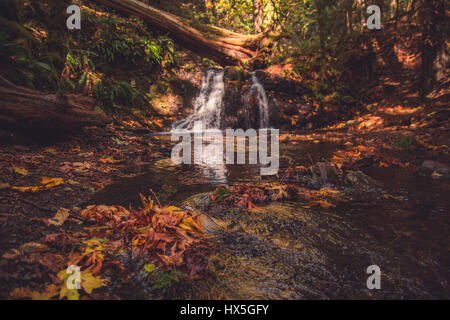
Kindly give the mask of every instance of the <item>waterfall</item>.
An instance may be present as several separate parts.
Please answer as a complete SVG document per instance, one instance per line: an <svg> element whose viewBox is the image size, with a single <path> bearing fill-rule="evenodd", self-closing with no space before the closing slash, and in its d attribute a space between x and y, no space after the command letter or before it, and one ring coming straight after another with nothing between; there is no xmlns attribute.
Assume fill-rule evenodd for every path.
<svg viewBox="0 0 450 320"><path fill-rule="evenodd" d="M203 128L199 131L205 132L212 129L220 129L222 124L223 110L223 99L225 92L224 75L224 71L220 70L209 69L203 72L203 75L200 88L200 92L194 102L194 112L185 119L175 123L172 127L172 131L179 129L183 129L193 131L198 131L194 128L195 122L202 121ZM222 185L227 184L227 170L226 166L223 162L223 155L215 155L211 158L209 154L207 161L196 165L201 171L206 180L217 185ZM200 152L195 150L194 146L194 152ZM205 141L204 144L209 145Z"/></svg>
<svg viewBox="0 0 450 320"><path fill-rule="evenodd" d="M172 132L183 129L203 134L212 129L222 129L224 125L222 119L225 113L223 100L225 92L224 75L224 71L214 69L210 69L203 72L199 95L196 98L194 102L194 111L185 119L173 124L172 128ZM202 153L203 162L195 164L201 171L206 180L221 185L227 183L227 176L228 170L223 158L223 154L205 154L203 148L209 145L208 141L203 141L201 146L194 146L194 152ZM268 98L262 85L258 80L255 73L251 73L251 86L244 98L245 107L248 109L249 99L254 96L257 102L259 110L259 129L268 128L269 122ZM203 129L194 128L197 121L202 122Z"/></svg>
<svg viewBox="0 0 450 320"><path fill-rule="evenodd" d="M199 94L194 103L194 112L191 114L184 120L178 122L173 125L173 129L185 129L189 130L193 129L194 123L196 121L202 121L205 129L212 129L221 128L223 105L223 97L225 92L224 77L224 71L220 70L209 69L205 71L203 75Z"/></svg>
<svg viewBox="0 0 450 320"><path fill-rule="evenodd" d="M203 129L221 129L224 124L222 121L224 110L223 98L225 93L224 74L224 70L211 69L204 71L200 87L200 92L194 102L194 111L185 119L173 124L172 129L181 129L192 130L196 121L202 121L203 125ZM259 110L259 128L269 128L269 109L267 96L263 86L259 81L255 72L251 72L251 87L244 97L245 107L248 113L249 107L249 99L254 96L256 99Z"/></svg>
<svg viewBox="0 0 450 320"><path fill-rule="evenodd" d="M255 93L258 102L259 114L259 125L260 129L269 127L269 112L268 99L265 91L263 85L259 81L257 77L255 72L251 72L251 78L252 84L248 93L244 96L245 106L248 111L248 103L251 96Z"/></svg>

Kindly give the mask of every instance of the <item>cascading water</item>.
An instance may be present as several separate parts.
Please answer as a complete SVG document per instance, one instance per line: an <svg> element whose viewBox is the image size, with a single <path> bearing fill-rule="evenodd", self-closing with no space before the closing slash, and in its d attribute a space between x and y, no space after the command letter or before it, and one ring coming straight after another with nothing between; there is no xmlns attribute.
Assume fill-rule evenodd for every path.
<svg viewBox="0 0 450 320"><path fill-rule="evenodd" d="M194 112L184 120L178 122L173 125L173 131L182 129L191 131L198 130L195 126L195 122L202 121L202 131L207 131L213 129L221 129L223 106L223 99L225 91L224 78L224 71L219 70L209 69L204 71L199 94L194 103ZM227 183L227 168L223 162L223 155L214 155L216 158L220 156L222 159L211 159L211 154L208 159L203 160L209 160L199 164L197 164L206 180L221 185ZM198 152L197 147L194 147L194 152Z"/></svg>
<svg viewBox="0 0 450 320"><path fill-rule="evenodd" d="M269 112L268 99L265 91L263 85L259 81L257 77L255 72L252 72L251 75L252 84L248 93L244 96L245 106L248 111L248 105L250 97L255 94L257 99L259 111L259 123L260 129L269 127Z"/></svg>
<svg viewBox="0 0 450 320"><path fill-rule="evenodd" d="M214 129L222 129L224 124L222 120L224 113L224 105L223 100L225 92L224 71L213 69L204 71L200 88L200 92L194 103L194 112L185 119L178 122L173 125L173 131L182 129L192 131L199 131L195 126L195 122L202 121L202 131L206 131ZM248 101L253 95L256 99L259 110L259 125L260 129L269 127L269 121L268 98L262 85L258 80L255 73L251 73L251 85L250 89L244 97L245 106L248 111ZM228 171L225 164L219 159L212 159L210 154L208 161L198 164L202 172L204 177L209 181L220 184L226 184Z"/></svg>
<svg viewBox="0 0 450 320"><path fill-rule="evenodd" d="M204 71L199 94L194 102L194 112L185 119L178 122L173 125L173 129L181 129L192 130L196 121L202 121L203 125L203 129L221 129L224 124L222 121L224 110L224 105L223 100L225 92L224 71L215 69L209 69ZM259 81L255 72L251 72L251 85L249 91L245 94L244 99L245 108L248 110L250 97L255 97L259 110L259 128L269 128L269 109L267 96L263 86Z"/></svg>
<svg viewBox="0 0 450 320"><path fill-rule="evenodd" d="M200 93L194 103L194 112L185 119L174 124L173 129L184 129L189 130L193 129L195 121L202 121L203 125L203 129L216 129L221 128L221 121L223 109L223 99L225 91L224 78L224 71L209 69L204 72L203 78L201 84Z"/></svg>

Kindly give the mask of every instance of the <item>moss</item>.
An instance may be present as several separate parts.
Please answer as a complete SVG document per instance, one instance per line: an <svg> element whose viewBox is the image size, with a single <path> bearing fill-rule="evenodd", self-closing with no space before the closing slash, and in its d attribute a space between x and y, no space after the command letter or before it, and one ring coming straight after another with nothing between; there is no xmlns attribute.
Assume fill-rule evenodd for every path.
<svg viewBox="0 0 450 320"><path fill-rule="evenodd" d="M233 67L229 67L226 71L226 76L227 80L232 81L242 81L245 75L245 71L243 68L236 66L231 66Z"/></svg>
<svg viewBox="0 0 450 320"><path fill-rule="evenodd" d="M394 143L394 145L401 148L406 149L412 146L416 141L414 137L402 135L401 137L400 135Z"/></svg>

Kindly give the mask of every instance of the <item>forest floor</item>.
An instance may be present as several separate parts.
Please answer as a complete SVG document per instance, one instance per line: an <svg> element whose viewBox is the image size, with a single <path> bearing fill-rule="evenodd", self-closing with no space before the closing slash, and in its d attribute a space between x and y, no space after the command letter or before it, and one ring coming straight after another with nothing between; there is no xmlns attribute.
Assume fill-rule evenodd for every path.
<svg viewBox="0 0 450 320"><path fill-rule="evenodd" d="M62 141L44 145L5 145L0 148L0 174L2 178L0 185L0 226L2 234L0 248L2 258L0 264L0 277L2 281L1 299L16 297L47 298L56 296L74 298L70 292L61 293L59 287L64 276L60 272L65 270L76 252L78 261L84 260L84 264L91 273L86 273L87 288L85 298L124 298L104 289L93 295L92 290L105 284L101 276L108 267L116 270L112 272L129 273L120 261L104 259L100 237L92 237L92 222L106 222L91 217L84 212L87 200L98 191L103 189L119 177L133 177L142 173L142 166L170 156L170 145L163 142L159 144L138 132L146 131L145 125L134 121L119 120L103 129L89 127L82 133ZM282 143L294 145L302 141L323 142L337 142L344 147L336 152L329 162L350 171L366 167L397 167L427 175L434 179L445 179L449 177L448 120L439 117L446 108L444 103L435 103L433 108L420 106L402 107L397 100L387 100L384 104L374 105L370 113L327 128L300 134L291 133L281 135ZM279 175L285 179L306 168L295 167ZM134 245L123 242L119 246L130 249ZM175 223L181 226L187 218L185 216ZM189 232L184 235L188 238L195 236ZM194 221L187 229L195 229ZM169 251L168 258L174 259ZM153 190L157 195L161 190ZM180 265L187 263L185 258ZM190 266L191 271L197 267Z"/></svg>

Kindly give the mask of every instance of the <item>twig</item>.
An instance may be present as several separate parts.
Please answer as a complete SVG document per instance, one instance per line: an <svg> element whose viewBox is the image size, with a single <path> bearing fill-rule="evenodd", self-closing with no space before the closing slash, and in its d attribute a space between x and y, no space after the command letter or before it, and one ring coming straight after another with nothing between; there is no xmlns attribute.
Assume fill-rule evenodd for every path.
<svg viewBox="0 0 450 320"><path fill-rule="evenodd" d="M56 210L41 206L31 201L24 199L19 199L19 200L36 208L42 211L52 212L52 213L56 212Z"/></svg>
<svg viewBox="0 0 450 320"><path fill-rule="evenodd" d="M151 188L150 191L154 196L156 199L158 203L160 208L162 208L162 206L158 198L155 193Z"/></svg>

